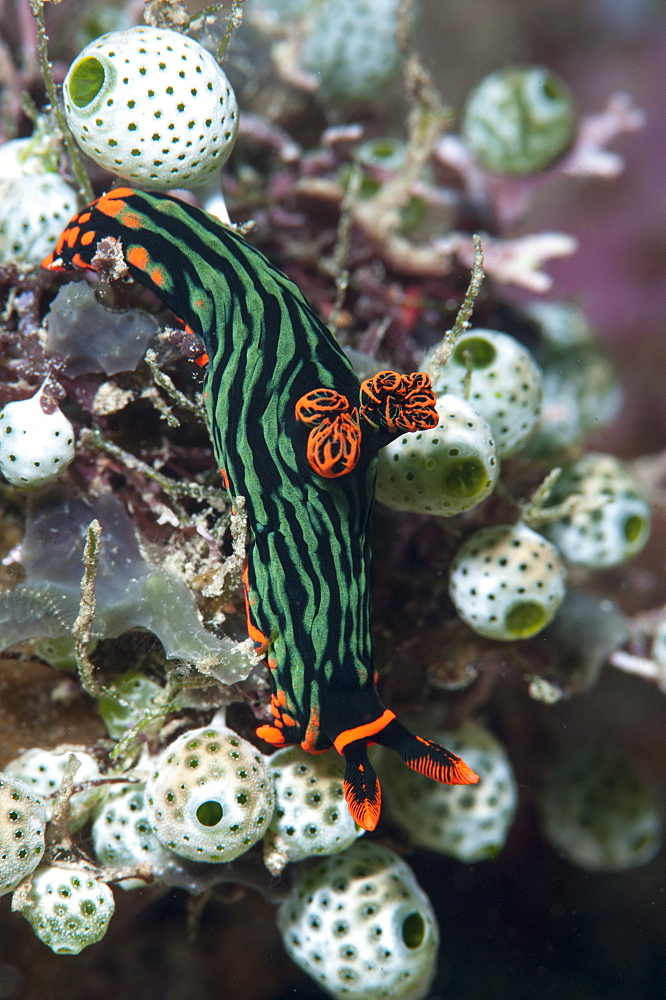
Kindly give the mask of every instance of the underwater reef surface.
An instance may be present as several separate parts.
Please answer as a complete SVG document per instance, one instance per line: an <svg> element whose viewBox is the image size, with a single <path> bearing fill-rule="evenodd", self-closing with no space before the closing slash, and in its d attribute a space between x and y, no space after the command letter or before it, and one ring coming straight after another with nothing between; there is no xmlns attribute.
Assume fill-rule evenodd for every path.
<svg viewBox="0 0 666 1000"><path fill-rule="evenodd" d="M500 455L507 387L487 409L470 397L470 353L461 354L463 403L476 406L473 435L453 421L448 431L465 450L434 486L428 474L445 449L400 438L392 446L371 528L373 628L381 698L422 732L458 732L463 759L466 722L478 726L468 762L483 777L479 786L438 786L370 751L385 790L380 824L356 843L376 845L406 862L430 900L440 939L431 983L417 994L425 1000L635 999L660 996L666 977L666 859L660 840L666 798L665 683L659 671L661 610L666 602L666 492L663 309L663 117L660 112L666 28L658 3L423 3L406 51L418 53L442 102L454 109L453 123L409 133L408 114L423 100L435 119L441 108L416 70L404 94L405 53L394 47L378 75L374 61L396 5L376 4L373 43L364 64L356 39L323 17L323 49L298 0L249 3L224 65L240 107L239 137L220 181L234 222L255 221L248 238L291 277L337 334L362 380L389 366L407 372L427 365L464 298L473 258L471 232L483 233L486 276L472 316L476 342L490 329L509 334L533 358L541 377L532 429L514 454ZM88 748L111 780L131 772L143 796L142 749L151 762L188 732L217 726L268 755L254 729L270 720L268 676L248 651L241 584L244 521L227 510L204 423L198 350L154 297L116 281L112 292L55 279L37 268L73 212L50 201L52 229L38 222L44 194L31 192L27 221L16 237L20 199L3 191L14 218L0 215L0 405L23 402L45 389L45 418L56 412L76 431L76 456L54 485L24 493L12 478L12 451L1 443L0 556L0 771L31 748ZM102 939L76 954L53 954L6 898L0 901L0 1000L98 1000L137 993L149 1000L321 1000L329 994L286 956L275 913L321 857L267 870L260 842L226 866L174 858L129 892L114 882L115 912ZM595 471L588 504L566 510L579 540L563 561L566 593L550 626L541 617L539 572L508 633L487 637L498 593L470 603L448 588L449 569L464 543L488 526L520 520L557 542L543 514L569 494L536 495L545 476L557 464L570 470L587 453L620 456L617 480ZM500 175L470 159L459 133L467 96L484 76L507 66L546 66L569 86L578 115L597 116L542 175ZM40 133L22 109L22 91L41 109L47 104L29 3L7 0L1 11L0 150ZM102 34L141 23L141 4L66 1L45 7L54 79L61 85L78 52ZM96 516L104 525L87 663L74 655L71 630L79 613L85 535ZM106 871L94 814L76 832L50 821L49 861ZM51 198L75 199L78 180L49 119L36 155ZM125 182L86 159L87 175L95 195ZM151 3L148 15L178 29L179 5ZM311 38L305 54L275 21L275 11ZM35 461L61 460L45 421ZM214 22L190 29L210 50L221 34ZM599 517L599 490L627 530ZM112 809L115 785L101 785L95 810ZM187 199L220 209L216 191L196 190ZM357 201L345 207L346 185L356 170ZM429 512L436 503L459 505L450 518ZM543 303L566 304L565 315L538 313ZM518 90L499 95L507 119ZM351 52L355 68L335 76ZM503 588L526 588L520 574ZM553 801L558 832L548 830Z"/></svg>

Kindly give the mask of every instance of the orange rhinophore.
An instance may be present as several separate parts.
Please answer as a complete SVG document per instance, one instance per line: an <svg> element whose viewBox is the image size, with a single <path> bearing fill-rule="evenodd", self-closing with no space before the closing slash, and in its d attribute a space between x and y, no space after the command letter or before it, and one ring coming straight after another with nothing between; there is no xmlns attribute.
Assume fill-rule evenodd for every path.
<svg viewBox="0 0 666 1000"><path fill-rule="evenodd" d="M422 372L407 374L399 374L392 371L383 371L361 383L360 394L360 414L376 430L383 429L393 432L409 432L430 429L438 425L439 419L435 407L436 398L432 389L429 376Z"/></svg>
<svg viewBox="0 0 666 1000"><path fill-rule="evenodd" d="M313 428L308 437L306 452L308 461L315 472L325 478L336 478L347 474L355 468L359 459L362 434L356 409L350 410L349 399L334 390L321 387L306 394L297 401L295 411L297 419Z"/></svg>

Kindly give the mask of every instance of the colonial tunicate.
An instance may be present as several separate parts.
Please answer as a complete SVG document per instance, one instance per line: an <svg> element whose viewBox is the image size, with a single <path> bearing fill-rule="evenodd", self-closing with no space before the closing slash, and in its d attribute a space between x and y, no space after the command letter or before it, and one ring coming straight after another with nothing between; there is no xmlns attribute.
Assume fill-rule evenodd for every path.
<svg viewBox="0 0 666 1000"><path fill-rule="evenodd" d="M336 855L303 872L278 914L278 925L289 956L336 1000L423 1000L428 993L434 972L439 938L438 926L430 901L418 884L409 866L392 851L375 843L359 841L342 854Z"/></svg>
<svg viewBox="0 0 666 1000"><path fill-rule="evenodd" d="M451 563L449 592L460 618L480 635L506 641L528 638L540 632L553 618L565 594L565 570L554 546L527 525L519 523L514 525L497 525L480 529L468 538L459 549Z"/></svg>
<svg viewBox="0 0 666 1000"><path fill-rule="evenodd" d="M85 47L72 63L63 85L65 114L72 133L83 151L107 170L154 190L200 185L230 154L238 129L238 111L235 95L225 74L212 55L197 42L174 30L144 26L138 26L103 35Z"/></svg>
<svg viewBox="0 0 666 1000"><path fill-rule="evenodd" d="M0 771L0 896L11 891L39 864L44 851L46 812L43 802L27 784L12 776Z"/></svg>
<svg viewBox="0 0 666 1000"><path fill-rule="evenodd" d="M274 815L264 840L264 858L266 865L273 874L278 874L287 864L307 857L337 853L349 847L363 831L354 822L345 804L343 792L344 762L338 755L328 754L314 756L295 746L279 750L269 758L268 766L275 784L276 800Z"/></svg>
<svg viewBox="0 0 666 1000"><path fill-rule="evenodd" d="M431 376L436 393L450 393L463 397L489 423L500 456L506 457L515 453L525 444L537 423L541 411L542 395L541 373L531 354L512 336L494 330L473 328L459 338L451 355L443 366L430 365L425 358L425 368Z"/></svg>
<svg viewBox="0 0 666 1000"><path fill-rule="evenodd" d="M549 166L564 153L572 141L575 124L573 103L568 87L555 73L541 66L510 66L488 74L471 92L463 113L462 134L473 155L487 169L502 173L523 175L534 173Z"/></svg>
<svg viewBox="0 0 666 1000"><path fill-rule="evenodd" d="M476 785L458 786L435 783L415 773L395 766L394 756L383 752L382 764L387 773L386 798L393 818L408 834L413 843L440 853L453 856L467 864L495 857L503 847L514 817L517 803L517 785L510 762L503 747L490 732L474 722L468 722L456 732L428 730L427 735L449 747L464 758L480 777Z"/></svg>
<svg viewBox="0 0 666 1000"><path fill-rule="evenodd" d="M21 887L15 892L12 902L12 910L20 912L32 926L36 936L54 952L63 955L75 955L104 936L115 909L113 893L109 886L82 869L46 866L37 870L25 890Z"/></svg>
<svg viewBox="0 0 666 1000"><path fill-rule="evenodd" d="M499 472L499 463L494 436L488 423L469 403L457 396L447 394L439 397L436 404L439 421L436 427L400 437L380 451L376 488L377 499L393 509L446 516L453 516L474 508L493 491Z"/></svg>
<svg viewBox="0 0 666 1000"><path fill-rule="evenodd" d="M146 787L148 810L155 833L162 844L179 855L195 861L224 862L232 860L245 852L265 834L273 812L274 790L264 757L255 747L231 730L217 723L183 733L163 749L151 770Z"/></svg>
<svg viewBox="0 0 666 1000"><path fill-rule="evenodd" d="M6 404L0 412L0 472L12 485L25 490L36 490L60 476L72 461L75 455L74 432L73 426L58 407L52 404L43 407L44 391L43 385L34 396Z"/></svg>

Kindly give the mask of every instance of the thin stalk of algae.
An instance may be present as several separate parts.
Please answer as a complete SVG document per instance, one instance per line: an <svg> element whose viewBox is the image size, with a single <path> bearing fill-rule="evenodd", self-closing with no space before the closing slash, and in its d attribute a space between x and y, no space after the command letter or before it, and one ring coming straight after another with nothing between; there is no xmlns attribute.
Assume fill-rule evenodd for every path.
<svg viewBox="0 0 666 1000"><path fill-rule="evenodd" d="M94 668L88 650L91 637L91 627L96 608L95 583L99 562L99 553L101 541L101 525L97 519L93 519L87 530L83 556L84 572L81 583L81 594L79 612L72 626L76 664L82 686L91 697L99 697L103 689L93 677Z"/></svg>
<svg viewBox="0 0 666 1000"><path fill-rule="evenodd" d="M446 333L441 341L428 355L424 363L424 370L432 376L445 365L454 349L458 339L468 328L471 315L483 281L485 276L482 240L480 234L472 234L474 254L469 283L464 299L460 306L453 325ZM468 363L468 370L464 385L465 399L469 397L469 385L471 378L471 367Z"/></svg>
<svg viewBox="0 0 666 1000"><path fill-rule="evenodd" d="M336 296L327 325L335 337L337 330L337 325L347 292L350 272L348 265L353 218L352 209L360 188L362 176L362 172L356 163L352 168L341 206L340 217L338 225L334 258Z"/></svg>
<svg viewBox="0 0 666 1000"><path fill-rule="evenodd" d="M58 126L64 138L74 175L78 184L80 192L86 204L94 199L94 193L84 167L79 151L68 127L51 72L52 66L48 54L48 36L46 32L44 18L44 0L30 0L31 9L36 22L38 33L38 43L40 62L48 98ZM60 2L60 0L52 0L52 2Z"/></svg>
<svg viewBox="0 0 666 1000"><path fill-rule="evenodd" d="M141 473L164 489L165 493L170 497L187 496L200 501L208 503L216 509L225 506L224 498L219 488L211 488L188 482L180 482L165 476L135 456L109 441L105 438L99 429L86 429L81 432L80 443L93 447L118 459L130 469Z"/></svg>
<svg viewBox="0 0 666 1000"><path fill-rule="evenodd" d="M244 0L233 0L231 14L228 16L227 27L217 52L217 58L219 62L223 62L229 44L233 33L240 25L242 21Z"/></svg>
<svg viewBox="0 0 666 1000"><path fill-rule="evenodd" d="M230 12L227 16L227 26L216 52L215 57L220 64L224 63L227 49L234 31L240 27L243 17L243 8L245 0L232 0L232 7ZM214 3L207 6L190 18L187 24L187 29L193 27L199 22L204 22L206 18L211 17L216 18L225 4L219 3Z"/></svg>
<svg viewBox="0 0 666 1000"><path fill-rule="evenodd" d="M199 421L204 421L203 406L191 400L175 386L171 378L158 367L156 352L150 347L146 352L144 359L157 386L163 389L177 405L196 416ZM171 426L179 426L179 422L169 409L169 417L164 411L164 417ZM176 420L175 425L170 421Z"/></svg>

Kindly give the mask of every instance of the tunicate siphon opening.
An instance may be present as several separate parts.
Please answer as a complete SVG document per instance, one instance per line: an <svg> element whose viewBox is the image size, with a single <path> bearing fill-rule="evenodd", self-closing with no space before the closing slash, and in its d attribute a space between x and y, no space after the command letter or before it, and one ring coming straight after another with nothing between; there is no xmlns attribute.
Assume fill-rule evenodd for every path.
<svg viewBox="0 0 666 1000"><path fill-rule="evenodd" d="M550 74L544 78L542 85L544 95L551 100L558 101L566 98L566 92L558 80L554 75Z"/></svg>
<svg viewBox="0 0 666 1000"><path fill-rule="evenodd" d="M361 144L356 153L356 158L363 166L376 167L382 167L390 169L399 169L405 162L405 143L398 139L389 137L370 139Z"/></svg>
<svg viewBox="0 0 666 1000"><path fill-rule="evenodd" d="M496 357L496 349L487 339L480 337L467 337L460 342L453 353L453 358L455 362L466 367L468 363L474 369L483 369L492 363Z"/></svg>
<svg viewBox="0 0 666 1000"><path fill-rule="evenodd" d="M543 606L536 602L527 601L516 604L509 610L505 618L505 625L510 635L516 638L527 638L537 633L544 625L546 616Z"/></svg>
<svg viewBox="0 0 666 1000"><path fill-rule="evenodd" d="M631 543L635 542L642 533L644 525L644 521L642 517L638 515L632 515L626 521L624 527L624 533L627 541Z"/></svg>
<svg viewBox="0 0 666 1000"><path fill-rule="evenodd" d="M96 57L87 57L79 62L71 72L69 83L69 90L72 101L79 108L85 107L93 101L103 87L105 79L105 71L101 62Z"/></svg>
<svg viewBox="0 0 666 1000"><path fill-rule="evenodd" d="M415 911L407 915L403 922L402 929L402 934L403 940L407 948L412 949L416 949L422 944L425 934L425 922L422 916L419 912Z"/></svg>
<svg viewBox="0 0 666 1000"><path fill-rule="evenodd" d="M477 458L464 458L451 463L445 476L443 485L448 496L456 498L474 497L483 489L487 481L487 473L483 462Z"/></svg>
<svg viewBox="0 0 666 1000"><path fill-rule="evenodd" d="M200 804L196 811L196 818L201 825L207 827L214 827L219 823L223 815L223 809L220 803L215 800L210 800Z"/></svg>

